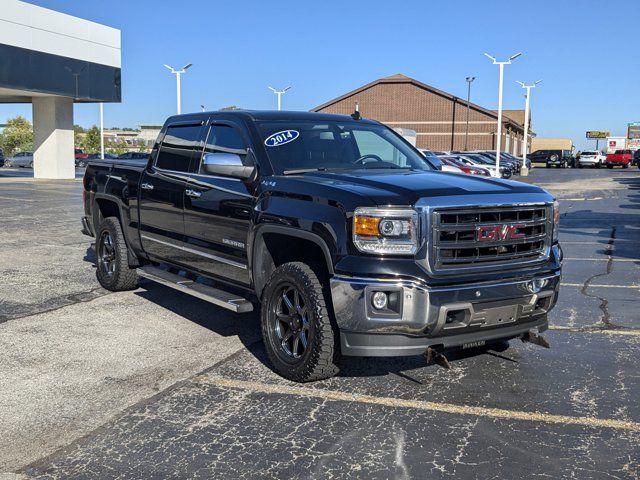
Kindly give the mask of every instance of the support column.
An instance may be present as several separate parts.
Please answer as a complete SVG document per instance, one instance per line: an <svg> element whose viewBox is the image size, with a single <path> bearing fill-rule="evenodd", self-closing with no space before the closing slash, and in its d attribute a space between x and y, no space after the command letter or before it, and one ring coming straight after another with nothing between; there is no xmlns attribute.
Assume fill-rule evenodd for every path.
<svg viewBox="0 0 640 480"><path fill-rule="evenodd" d="M64 97L33 97L32 101L33 109L34 149L34 178L47 179L75 179L74 145L73 116L73 99Z"/></svg>

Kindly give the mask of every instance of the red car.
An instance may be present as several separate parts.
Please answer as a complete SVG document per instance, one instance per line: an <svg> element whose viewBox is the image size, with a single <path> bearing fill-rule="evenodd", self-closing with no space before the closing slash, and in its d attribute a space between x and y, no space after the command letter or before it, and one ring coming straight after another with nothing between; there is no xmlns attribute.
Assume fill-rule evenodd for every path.
<svg viewBox="0 0 640 480"><path fill-rule="evenodd" d="M608 154L606 158L606 166L611 169L615 166L620 166L623 168L628 168L633 161L634 154L632 150L617 150L612 154Z"/></svg>
<svg viewBox="0 0 640 480"><path fill-rule="evenodd" d="M454 166L462 170L465 174L487 176L491 176L490 172L483 168L466 164L458 158L454 156L440 156L441 161L446 164Z"/></svg>
<svg viewBox="0 0 640 480"><path fill-rule="evenodd" d="M88 159L89 155L82 150L83 149L75 149L75 158L76 160L81 159Z"/></svg>

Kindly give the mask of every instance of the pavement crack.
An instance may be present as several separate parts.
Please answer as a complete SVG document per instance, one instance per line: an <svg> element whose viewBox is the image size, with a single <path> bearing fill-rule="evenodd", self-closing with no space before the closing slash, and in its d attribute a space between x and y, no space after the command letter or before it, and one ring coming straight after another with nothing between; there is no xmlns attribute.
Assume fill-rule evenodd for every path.
<svg viewBox="0 0 640 480"><path fill-rule="evenodd" d="M10 315L0 314L0 324L10 321L28 318L34 316L58 310L80 303L87 303L101 297L113 293L101 287L96 287L87 291L71 293L71 294L50 299L43 303L35 306L35 310L22 315ZM48 307L44 307L44 305L48 305L52 303L55 305Z"/></svg>
<svg viewBox="0 0 640 480"><path fill-rule="evenodd" d="M592 294L587 291L594 280L598 278L607 276L611 274L613 270L614 261L613 256L613 251L616 235L616 226L613 226L611 230L610 236L606 246L607 261L605 271L593 275L585 280L580 290L582 295L600 300L599 308L603 312L600 321L604 329L616 329L621 327L612 323L611 320L611 316L608 308L609 302L607 298L598 295Z"/></svg>

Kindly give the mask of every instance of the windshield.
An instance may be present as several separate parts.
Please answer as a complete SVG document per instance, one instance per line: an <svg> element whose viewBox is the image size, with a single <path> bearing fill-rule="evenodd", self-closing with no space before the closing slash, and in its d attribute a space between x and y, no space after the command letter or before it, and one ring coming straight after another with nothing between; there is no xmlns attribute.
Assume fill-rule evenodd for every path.
<svg viewBox="0 0 640 480"><path fill-rule="evenodd" d="M292 173L298 170L331 169L353 170L358 169L397 169L434 170L433 166L429 163L415 150L385 126L353 122L297 121L295 122L264 122L257 124L268 156L277 174Z"/></svg>

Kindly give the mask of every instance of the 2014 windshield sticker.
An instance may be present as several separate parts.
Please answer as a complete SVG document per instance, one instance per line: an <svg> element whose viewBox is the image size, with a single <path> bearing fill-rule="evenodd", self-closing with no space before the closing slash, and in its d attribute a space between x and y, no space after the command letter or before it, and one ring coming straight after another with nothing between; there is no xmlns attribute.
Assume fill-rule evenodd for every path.
<svg viewBox="0 0 640 480"><path fill-rule="evenodd" d="M295 140L299 137L299 132L295 130L285 130L273 134L266 138L264 144L268 147L275 147L283 145L291 142Z"/></svg>

